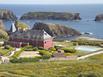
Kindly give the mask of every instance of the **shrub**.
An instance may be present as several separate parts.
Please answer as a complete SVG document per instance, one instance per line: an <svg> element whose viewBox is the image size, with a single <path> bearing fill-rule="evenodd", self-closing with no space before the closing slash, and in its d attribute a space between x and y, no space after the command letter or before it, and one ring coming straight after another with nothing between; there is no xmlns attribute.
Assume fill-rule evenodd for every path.
<svg viewBox="0 0 103 77"><path fill-rule="evenodd" d="M79 74L79 76L77 77L101 77L103 76L99 74L101 73L93 72L91 73L83 73Z"/></svg>
<svg viewBox="0 0 103 77"><path fill-rule="evenodd" d="M34 46L33 51L37 51L38 49L39 48L35 47Z"/></svg>
<svg viewBox="0 0 103 77"><path fill-rule="evenodd" d="M5 45L4 48L5 49L9 50L13 50L14 48L9 45Z"/></svg>
<svg viewBox="0 0 103 77"><path fill-rule="evenodd" d="M26 51L33 51L33 48L30 44L29 46L25 46L23 49Z"/></svg>
<svg viewBox="0 0 103 77"><path fill-rule="evenodd" d="M18 58L20 59L15 58L10 60L10 62L14 63L18 63L31 62L36 62L40 60L42 58L40 57L36 57L34 58Z"/></svg>
<svg viewBox="0 0 103 77"><path fill-rule="evenodd" d="M54 53L56 52L56 48L52 47L50 49L49 47L49 52L53 54Z"/></svg>
<svg viewBox="0 0 103 77"><path fill-rule="evenodd" d="M42 47L38 47L39 50L44 50L44 48Z"/></svg>
<svg viewBox="0 0 103 77"><path fill-rule="evenodd" d="M51 57L52 53L48 52L50 51L44 50L39 50L39 54L40 54L45 57Z"/></svg>
<svg viewBox="0 0 103 77"><path fill-rule="evenodd" d="M56 50L61 49L63 48L60 46L54 46L54 47Z"/></svg>
<svg viewBox="0 0 103 77"><path fill-rule="evenodd" d="M54 47L49 48L50 51L56 51L56 48Z"/></svg>
<svg viewBox="0 0 103 77"><path fill-rule="evenodd" d="M75 53L77 51L73 48L65 48L63 49L65 53Z"/></svg>

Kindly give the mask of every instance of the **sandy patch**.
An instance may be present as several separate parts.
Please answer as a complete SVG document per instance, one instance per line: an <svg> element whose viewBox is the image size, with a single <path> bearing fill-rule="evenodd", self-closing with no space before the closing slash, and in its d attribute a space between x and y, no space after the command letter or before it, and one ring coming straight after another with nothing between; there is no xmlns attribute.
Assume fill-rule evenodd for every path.
<svg viewBox="0 0 103 77"><path fill-rule="evenodd" d="M25 51L21 53L19 57L20 58L26 58L24 57L28 58L40 56L42 55L39 55L39 52L31 51Z"/></svg>

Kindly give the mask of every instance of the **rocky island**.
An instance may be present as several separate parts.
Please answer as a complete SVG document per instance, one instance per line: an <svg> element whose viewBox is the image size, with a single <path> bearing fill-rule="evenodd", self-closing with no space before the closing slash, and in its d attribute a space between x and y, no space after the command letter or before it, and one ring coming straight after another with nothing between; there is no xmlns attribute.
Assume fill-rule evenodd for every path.
<svg viewBox="0 0 103 77"><path fill-rule="evenodd" d="M103 21L103 14L99 14L95 17L95 21Z"/></svg>
<svg viewBox="0 0 103 77"><path fill-rule="evenodd" d="M76 31L76 30L69 27L58 24L48 23L37 22L33 25L35 26L31 29L36 30L34 29L39 30L44 30L49 34L54 37L57 36L65 36L72 35L70 36L80 35L80 32Z"/></svg>
<svg viewBox="0 0 103 77"><path fill-rule="evenodd" d="M0 19L5 20L16 20L17 19L16 15L13 15L15 14L11 11L6 9L0 9Z"/></svg>
<svg viewBox="0 0 103 77"><path fill-rule="evenodd" d="M79 15L79 13L75 13L63 12L27 12L29 13L25 13L23 16L22 15L20 19L22 20L29 19L35 19L42 20L46 19L59 20L80 20L81 19Z"/></svg>

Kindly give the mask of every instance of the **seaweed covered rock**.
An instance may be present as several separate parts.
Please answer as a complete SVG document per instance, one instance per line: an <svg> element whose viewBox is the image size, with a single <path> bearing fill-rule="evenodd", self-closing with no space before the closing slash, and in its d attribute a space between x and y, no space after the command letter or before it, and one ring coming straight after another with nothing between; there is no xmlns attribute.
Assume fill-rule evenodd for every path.
<svg viewBox="0 0 103 77"><path fill-rule="evenodd" d="M24 20L27 19L37 19L42 20L46 19L59 20L80 20L81 19L79 15L79 13L75 13L63 12L27 12L29 13L25 13L20 19Z"/></svg>

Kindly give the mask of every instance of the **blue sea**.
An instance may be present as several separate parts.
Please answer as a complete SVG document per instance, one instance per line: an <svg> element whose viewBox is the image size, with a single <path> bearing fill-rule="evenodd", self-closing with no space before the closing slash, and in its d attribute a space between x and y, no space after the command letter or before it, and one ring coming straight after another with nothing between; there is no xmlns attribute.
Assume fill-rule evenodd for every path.
<svg viewBox="0 0 103 77"><path fill-rule="evenodd" d="M21 16L25 13L30 12L28 11L42 12L40 11L55 12L76 12L80 13L80 17L83 19L79 21L69 21L53 20L43 20L41 21L44 22L55 23L60 24L67 25L65 26L71 27L81 32L90 32L94 34L92 36L94 37L103 39L103 22L95 22L94 20L96 15L99 14L103 13L103 5L101 4L93 4L89 5L91 4L86 5L88 4L82 5L84 4L80 5L6 5L0 4L0 8L3 8L11 10L15 13L18 18L20 18L20 16ZM35 22L40 21L42 20L28 20L29 21L22 21L25 22L32 27ZM5 25L6 29L10 29L11 23L10 21L5 21Z"/></svg>

